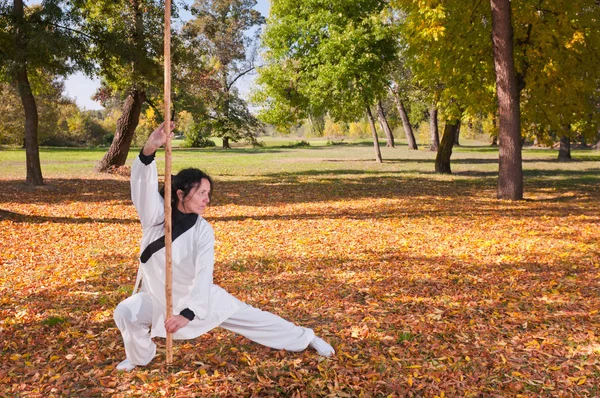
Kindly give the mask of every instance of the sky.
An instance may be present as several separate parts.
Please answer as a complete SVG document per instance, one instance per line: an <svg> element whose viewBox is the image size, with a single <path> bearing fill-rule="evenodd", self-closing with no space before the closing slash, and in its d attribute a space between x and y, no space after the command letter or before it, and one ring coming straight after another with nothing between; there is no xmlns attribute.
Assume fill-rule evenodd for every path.
<svg viewBox="0 0 600 398"><path fill-rule="evenodd" d="M90 78L79 72L68 77L65 82L65 89L68 96L74 100L81 109L94 110L103 109L99 102L93 101L91 98L100 84L99 78ZM243 95L247 93L254 80L254 74L249 74L238 80L235 84ZM262 15L267 16L270 8L269 0L257 0L256 10L260 11ZM181 10L181 19L184 21L191 18L191 14ZM185 3L192 5L193 0L185 0Z"/></svg>

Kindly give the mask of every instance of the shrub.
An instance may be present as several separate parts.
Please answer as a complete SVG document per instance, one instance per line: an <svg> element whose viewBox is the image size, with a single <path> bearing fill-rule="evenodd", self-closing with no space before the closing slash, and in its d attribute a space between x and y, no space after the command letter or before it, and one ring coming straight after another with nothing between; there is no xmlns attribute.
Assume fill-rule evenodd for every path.
<svg viewBox="0 0 600 398"><path fill-rule="evenodd" d="M195 123L189 130L185 136L185 140L182 145L183 147L190 148L195 148L214 147L216 146L215 142L209 139L210 135L210 127L205 125L201 123Z"/></svg>
<svg viewBox="0 0 600 398"><path fill-rule="evenodd" d="M303 140L298 140L300 141L293 142L287 145L282 146L284 147L289 148L310 147L311 146L310 142Z"/></svg>

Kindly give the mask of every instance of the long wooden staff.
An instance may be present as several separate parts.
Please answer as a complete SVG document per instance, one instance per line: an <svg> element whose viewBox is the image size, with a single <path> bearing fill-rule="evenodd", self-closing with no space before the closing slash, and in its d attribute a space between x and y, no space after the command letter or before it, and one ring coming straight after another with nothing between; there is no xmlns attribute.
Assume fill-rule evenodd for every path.
<svg viewBox="0 0 600 398"><path fill-rule="evenodd" d="M171 113L170 109L171 107L171 0L165 0L164 38L164 124L167 135L167 139L165 145L165 216L165 246L166 260L165 264L166 268L165 286L166 304L166 319L171 318L173 314L172 283L172 234L171 181L171 141L170 137ZM172 346L173 340L172 333L167 332L166 339L166 361L167 365L171 364L173 359Z"/></svg>

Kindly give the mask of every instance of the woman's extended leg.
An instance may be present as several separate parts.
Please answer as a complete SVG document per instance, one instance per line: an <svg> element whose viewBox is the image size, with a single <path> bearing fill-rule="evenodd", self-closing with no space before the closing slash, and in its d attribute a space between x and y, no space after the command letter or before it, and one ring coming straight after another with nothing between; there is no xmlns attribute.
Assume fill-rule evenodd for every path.
<svg viewBox="0 0 600 398"><path fill-rule="evenodd" d="M334 352L333 348L315 335L312 329L298 326L280 317L269 312L263 311L246 304L244 304L241 309L225 320L220 326L226 329L242 335L247 338L260 344L276 349L284 349L290 351L301 351L305 349L310 345L318 351L320 355L331 356ZM314 345L319 344L319 348Z"/></svg>
<svg viewBox="0 0 600 398"><path fill-rule="evenodd" d="M148 364L154 357L156 353L156 346L150 337L149 328L152 322L152 309L153 309L151 297L146 293L140 292L128 298L120 303L116 308L114 312L114 319L122 335L126 354L126 361L123 361L117 368L121 370L130 370L137 365L143 366Z"/></svg>

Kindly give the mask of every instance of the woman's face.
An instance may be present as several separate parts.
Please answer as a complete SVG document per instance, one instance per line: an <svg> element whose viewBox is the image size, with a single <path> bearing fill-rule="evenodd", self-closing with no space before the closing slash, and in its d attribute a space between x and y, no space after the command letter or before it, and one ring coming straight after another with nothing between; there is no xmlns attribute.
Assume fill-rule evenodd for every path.
<svg viewBox="0 0 600 398"><path fill-rule="evenodd" d="M201 216L205 208L210 201L209 195L211 187L210 183L207 179L203 178L199 184L192 188L187 196L183 197L184 193L182 190L178 190L177 193L179 201L177 206L179 211L183 213L195 213Z"/></svg>

